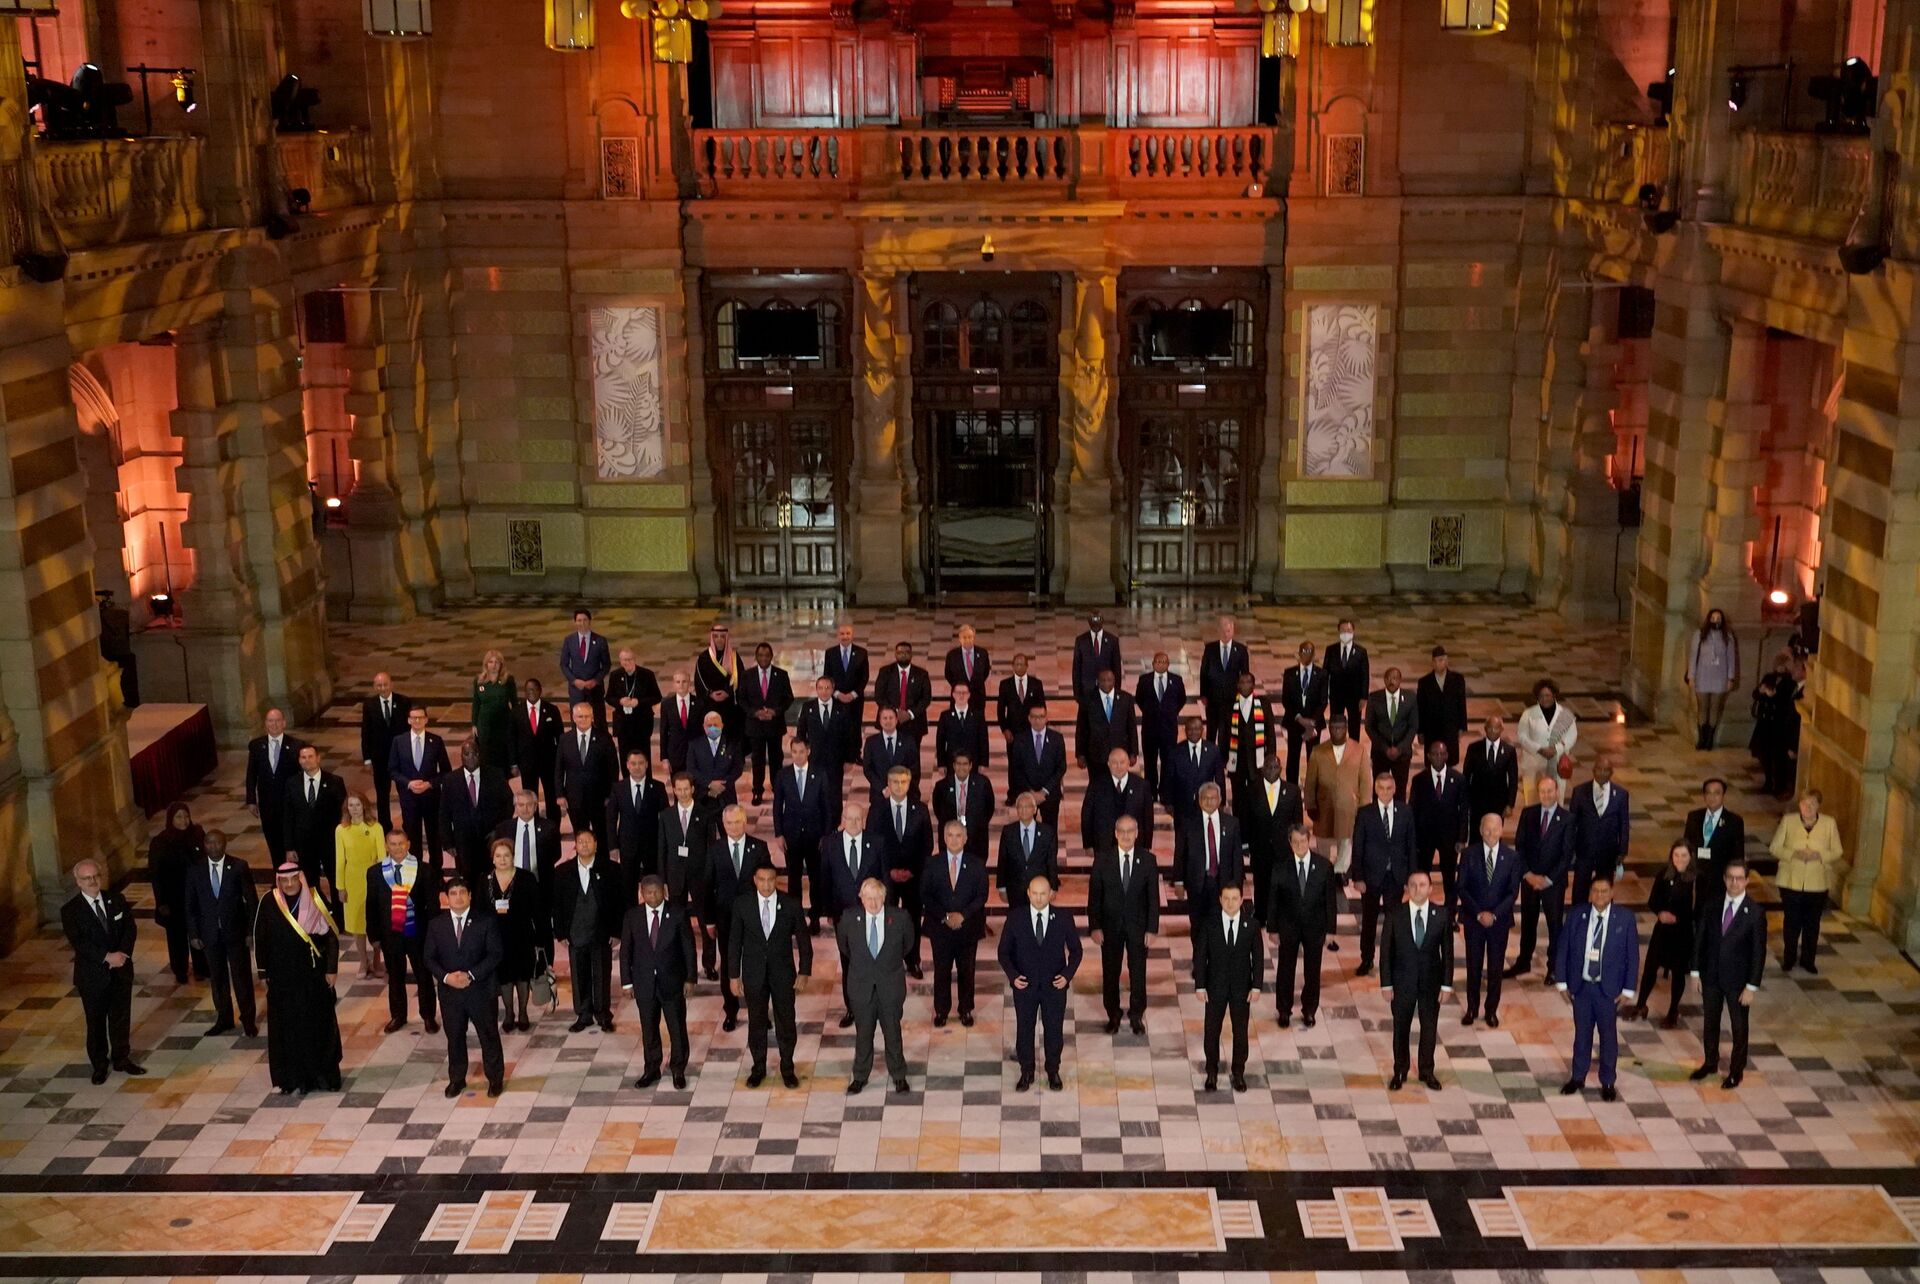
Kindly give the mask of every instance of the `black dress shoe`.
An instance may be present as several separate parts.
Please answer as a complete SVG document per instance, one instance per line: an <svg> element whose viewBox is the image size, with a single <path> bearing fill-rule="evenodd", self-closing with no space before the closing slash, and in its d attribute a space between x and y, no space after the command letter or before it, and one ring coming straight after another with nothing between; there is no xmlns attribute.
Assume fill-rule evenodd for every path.
<svg viewBox="0 0 1920 1284"><path fill-rule="evenodd" d="M601 1031L607 1033L613 1033L615 1030L615 1024L611 1016L599 1018L598 1024Z"/></svg>
<svg viewBox="0 0 1920 1284"><path fill-rule="evenodd" d="M1503 970L1501 974L1502 978L1510 980L1523 976L1529 971L1529 967L1517 963Z"/></svg>
<svg viewBox="0 0 1920 1284"><path fill-rule="evenodd" d="M211 1027L205 1032L209 1036L217 1036L229 1034L237 1027L231 1022L224 1022Z"/></svg>
<svg viewBox="0 0 1920 1284"><path fill-rule="evenodd" d="M1461 1023L1463 1027L1472 1027L1478 1018L1478 1014L1474 1012L1468 1012L1463 1015Z"/></svg>
<svg viewBox="0 0 1920 1284"><path fill-rule="evenodd" d="M972 1028L975 1024L975 1015L971 1012L964 1012L959 1016L960 1024L965 1028Z"/></svg>
<svg viewBox="0 0 1920 1284"><path fill-rule="evenodd" d="M756 794L751 798L752 805L757 807L763 805L763 796Z"/></svg>
<svg viewBox="0 0 1920 1284"><path fill-rule="evenodd" d="M383 1028L383 1033L390 1034L396 1032L404 1028L407 1023L405 1018L396 1017L389 1020Z"/></svg>
<svg viewBox="0 0 1920 1284"><path fill-rule="evenodd" d="M673 1087L677 1090L686 1090L687 1082L684 1072L674 1072L672 1076Z"/></svg>
<svg viewBox="0 0 1920 1284"><path fill-rule="evenodd" d="M904 1078L900 1078L893 1081L893 1091L904 1094L911 1091L908 1080Z"/></svg>
<svg viewBox="0 0 1920 1284"><path fill-rule="evenodd" d="M849 1082L846 1092L849 1096L859 1094L866 1086L867 1080L863 1079L854 1079Z"/></svg>
<svg viewBox="0 0 1920 1284"><path fill-rule="evenodd" d="M108 1076L108 1071L103 1068L95 1068L91 1074L91 1083L95 1085L100 1085L106 1083Z"/></svg>
<svg viewBox="0 0 1920 1284"><path fill-rule="evenodd" d="M723 1032L733 1032L737 1027L737 1018L731 1014L724 1017L722 1025Z"/></svg>
<svg viewBox="0 0 1920 1284"><path fill-rule="evenodd" d="M843 1013L838 1023L838 1028L845 1029L850 1027L855 1023L851 1012Z"/></svg>
<svg viewBox="0 0 1920 1284"><path fill-rule="evenodd" d="M919 981L924 979L923 969L919 964L915 963L909 965L907 970L910 977L914 980Z"/></svg>
<svg viewBox="0 0 1920 1284"><path fill-rule="evenodd" d="M1803 972L1808 975L1819 975L1818 970L1813 961L1809 960L1803 963L1802 968Z"/></svg>
<svg viewBox="0 0 1920 1284"><path fill-rule="evenodd" d="M1139 1018L1133 1018L1130 1023L1131 1032L1136 1035L1145 1035L1145 1030L1144 1021Z"/></svg>
<svg viewBox="0 0 1920 1284"><path fill-rule="evenodd" d="M497 1098L502 1094L504 1086L501 1082L490 1082L487 1087L487 1096L490 1098Z"/></svg>
<svg viewBox="0 0 1920 1284"><path fill-rule="evenodd" d="M933 1017L932 1024L934 1028L944 1028L947 1023L948 1019L945 1014L938 1014Z"/></svg>
<svg viewBox="0 0 1920 1284"><path fill-rule="evenodd" d="M790 1069L782 1069L781 1078L784 1087L790 1090L796 1089L800 1086L797 1074Z"/></svg>
<svg viewBox="0 0 1920 1284"><path fill-rule="evenodd" d="M1405 1083L1405 1074L1395 1074L1390 1080L1388 1085L1390 1090L1397 1091L1403 1088Z"/></svg>
<svg viewBox="0 0 1920 1284"><path fill-rule="evenodd" d="M1063 1090L1064 1084L1060 1074L1056 1071L1049 1071L1047 1076L1048 1086L1051 1091L1059 1091Z"/></svg>
<svg viewBox="0 0 1920 1284"><path fill-rule="evenodd" d="M1280 1028L1285 1029L1290 1028L1291 1024L1291 1016L1288 1014L1283 1014L1278 1017L1278 1024Z"/></svg>
<svg viewBox="0 0 1920 1284"><path fill-rule="evenodd" d="M444 1096L450 1099L456 1098L462 1094L465 1087L464 1083L452 1083L450 1082L444 1091Z"/></svg>
<svg viewBox="0 0 1920 1284"><path fill-rule="evenodd" d="M1608 1084L1602 1086L1600 1095L1603 1102L1611 1103L1617 1101L1618 1095L1615 1085Z"/></svg>
<svg viewBox="0 0 1920 1284"><path fill-rule="evenodd" d="M650 1069L646 1071L636 1080L635 1085L636 1089L647 1089L659 1082L661 1076L659 1071Z"/></svg>
<svg viewBox="0 0 1920 1284"><path fill-rule="evenodd" d="M765 1081L766 1071L759 1069L755 1069L750 1072L746 1080L746 1087L750 1089L758 1088Z"/></svg>
<svg viewBox="0 0 1920 1284"><path fill-rule="evenodd" d="M705 979L710 982L718 980L718 973L716 969L709 967L704 972Z"/></svg>
<svg viewBox="0 0 1920 1284"><path fill-rule="evenodd" d="M1234 1092L1239 1093L1247 1092L1248 1084L1244 1074L1235 1074L1231 1080L1231 1085Z"/></svg>
<svg viewBox="0 0 1920 1284"><path fill-rule="evenodd" d="M1024 1093L1031 1089L1033 1081L1033 1076L1031 1072L1023 1072L1019 1077L1016 1084L1016 1091Z"/></svg>
<svg viewBox="0 0 1920 1284"><path fill-rule="evenodd" d="M427 1019L423 1024L424 1031L429 1035L437 1034L440 1029L438 1022L432 1019Z"/></svg>
<svg viewBox="0 0 1920 1284"><path fill-rule="evenodd" d="M246 1025L243 1029L245 1038L254 1038L258 1037L257 1027L253 1025Z"/></svg>
<svg viewBox="0 0 1920 1284"><path fill-rule="evenodd" d="M1205 1079L1203 1090L1208 1093L1216 1092L1218 1087L1217 1076L1210 1075Z"/></svg>
<svg viewBox="0 0 1920 1284"><path fill-rule="evenodd" d="M1372 965L1364 963L1357 967L1353 975L1358 978L1369 976L1372 971Z"/></svg>
<svg viewBox="0 0 1920 1284"><path fill-rule="evenodd" d="M1114 1035L1118 1032L1120 1025L1120 1018L1116 1017L1110 1017L1106 1023L1105 1028L1105 1032L1110 1035Z"/></svg>
<svg viewBox="0 0 1920 1284"><path fill-rule="evenodd" d="M1492 1014L1488 1014L1485 1020L1486 1027L1490 1029L1497 1029L1500 1023L1497 1015Z"/></svg>
<svg viewBox="0 0 1920 1284"><path fill-rule="evenodd" d="M1708 1065L1702 1065L1689 1074L1689 1080L1696 1082L1706 1080L1718 1072L1716 1066Z"/></svg>
<svg viewBox="0 0 1920 1284"><path fill-rule="evenodd" d="M592 1017L579 1017L568 1026L568 1033L576 1033L584 1031L594 1024Z"/></svg>
<svg viewBox="0 0 1920 1284"><path fill-rule="evenodd" d="M1569 1079L1559 1088L1560 1095L1569 1096L1578 1094L1584 1086L1579 1080Z"/></svg>
<svg viewBox="0 0 1920 1284"><path fill-rule="evenodd" d="M1303 1015L1301 1022L1303 1028L1311 1029L1315 1027L1317 1019L1315 1015Z"/></svg>
<svg viewBox="0 0 1920 1284"><path fill-rule="evenodd" d="M143 1066L130 1060L126 1060L116 1064L111 1068L132 1077L144 1076L147 1072Z"/></svg>
<svg viewBox="0 0 1920 1284"><path fill-rule="evenodd" d="M1420 1082L1431 1091L1440 1091L1442 1087L1440 1080L1434 1075L1429 1074L1420 1076Z"/></svg>
<svg viewBox="0 0 1920 1284"><path fill-rule="evenodd" d="M1721 1086L1723 1089L1730 1090L1737 1089L1740 1085L1742 1081L1742 1076L1737 1074L1728 1074L1722 1081Z"/></svg>

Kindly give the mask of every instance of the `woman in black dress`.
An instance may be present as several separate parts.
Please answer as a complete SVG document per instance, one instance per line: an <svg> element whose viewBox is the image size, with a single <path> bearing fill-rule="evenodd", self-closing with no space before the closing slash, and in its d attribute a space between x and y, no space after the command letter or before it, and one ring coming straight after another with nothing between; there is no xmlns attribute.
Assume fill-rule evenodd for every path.
<svg viewBox="0 0 1920 1284"><path fill-rule="evenodd" d="M1784 649L1776 656L1773 669L1762 675L1751 697L1754 726L1749 748L1762 765L1764 776L1763 791L1781 797L1793 789L1797 772L1797 751L1801 718L1796 702L1801 686L1793 675L1793 656Z"/></svg>
<svg viewBox="0 0 1920 1284"><path fill-rule="evenodd" d="M1638 1019L1646 1019L1652 990L1660 971L1665 970L1671 975L1671 997L1661 1028L1677 1028L1679 1010L1692 960L1695 926L1705 888L1699 877L1693 851L1683 842L1674 843L1667 861L1649 892L1649 908L1656 920L1647 948L1633 1016Z"/></svg>
<svg viewBox="0 0 1920 1284"><path fill-rule="evenodd" d="M528 1006L531 984L537 966L536 951L545 950L550 958L552 944L542 890L535 871L515 868L512 842L499 838L490 845L491 869L487 877L486 895L497 916L503 943L502 957L496 973L503 1009L502 1031L530 1030Z"/></svg>
<svg viewBox="0 0 1920 1284"><path fill-rule="evenodd" d="M194 978L204 979L209 975L204 952L190 950L190 938L185 919L186 880L204 858L204 831L192 821L188 806L177 802L168 808L163 828L151 840L148 857L150 879L155 901L155 918L166 934L170 967L178 983L188 982L190 956Z"/></svg>

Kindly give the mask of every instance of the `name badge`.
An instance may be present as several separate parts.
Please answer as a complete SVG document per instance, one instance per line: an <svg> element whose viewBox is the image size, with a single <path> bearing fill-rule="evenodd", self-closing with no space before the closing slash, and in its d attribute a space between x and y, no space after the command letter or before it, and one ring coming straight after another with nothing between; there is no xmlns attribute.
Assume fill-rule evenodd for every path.
<svg viewBox="0 0 1920 1284"><path fill-rule="evenodd" d="M1598 962L1601 957L1601 951L1597 948L1591 948L1587 950L1586 956L1589 962Z"/></svg>
<svg viewBox="0 0 1920 1284"><path fill-rule="evenodd" d="M689 855L689 848L687 844L682 844L677 847L677 852L680 857L684 858Z"/></svg>
<svg viewBox="0 0 1920 1284"><path fill-rule="evenodd" d="M508 914L511 902L507 899L498 899L494 902L497 914Z"/></svg>
<svg viewBox="0 0 1920 1284"><path fill-rule="evenodd" d="M1712 855L1710 847L1704 846L1695 849L1695 859L1696 863L1703 863L1711 861Z"/></svg>

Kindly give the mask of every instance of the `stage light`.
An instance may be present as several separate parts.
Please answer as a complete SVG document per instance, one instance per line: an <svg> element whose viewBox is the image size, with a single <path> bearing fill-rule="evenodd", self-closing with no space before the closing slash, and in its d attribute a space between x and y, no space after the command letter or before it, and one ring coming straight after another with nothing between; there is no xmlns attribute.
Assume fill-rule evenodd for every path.
<svg viewBox="0 0 1920 1284"><path fill-rule="evenodd" d="M1736 70L1730 74L1727 103L1730 110L1736 113L1740 111L1746 100L1748 89L1748 81L1744 71Z"/></svg>
<svg viewBox="0 0 1920 1284"><path fill-rule="evenodd" d="M1848 58L1835 73L1811 77L1808 84L1809 95L1827 105L1825 117L1816 127L1819 132L1855 134L1865 134L1877 108L1877 80L1866 63L1858 58Z"/></svg>
<svg viewBox="0 0 1920 1284"><path fill-rule="evenodd" d="M336 510L342 507L342 499L336 495L325 499L325 507L331 510Z"/></svg>
<svg viewBox="0 0 1920 1284"><path fill-rule="evenodd" d="M172 596L166 593L156 593L149 597L148 602L151 615L155 618L166 619L172 618L174 614L174 604Z"/></svg>
<svg viewBox="0 0 1920 1284"><path fill-rule="evenodd" d="M190 114L197 110L196 73L193 68L182 68L172 76L171 82L176 102L186 114Z"/></svg>
<svg viewBox="0 0 1920 1284"><path fill-rule="evenodd" d="M1769 592L1768 597L1769 603L1775 606L1786 606L1790 601L1790 595L1785 589L1777 588Z"/></svg>
<svg viewBox="0 0 1920 1284"><path fill-rule="evenodd" d="M302 85L299 75L289 73L276 85L270 97L270 110L277 132L314 132L311 113L320 100L320 91Z"/></svg>

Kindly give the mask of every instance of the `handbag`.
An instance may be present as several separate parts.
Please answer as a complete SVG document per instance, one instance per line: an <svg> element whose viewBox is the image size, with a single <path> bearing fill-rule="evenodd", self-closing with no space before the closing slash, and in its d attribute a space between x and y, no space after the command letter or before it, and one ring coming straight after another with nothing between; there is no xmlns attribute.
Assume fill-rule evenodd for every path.
<svg viewBox="0 0 1920 1284"><path fill-rule="evenodd" d="M558 998L556 978L544 949L536 949L535 973L530 980L530 998L533 1003L545 1006L551 1011L557 1007Z"/></svg>
<svg viewBox="0 0 1920 1284"><path fill-rule="evenodd" d="M1557 773L1561 779L1570 780L1574 772L1575 763L1572 755L1563 753L1557 761Z"/></svg>

